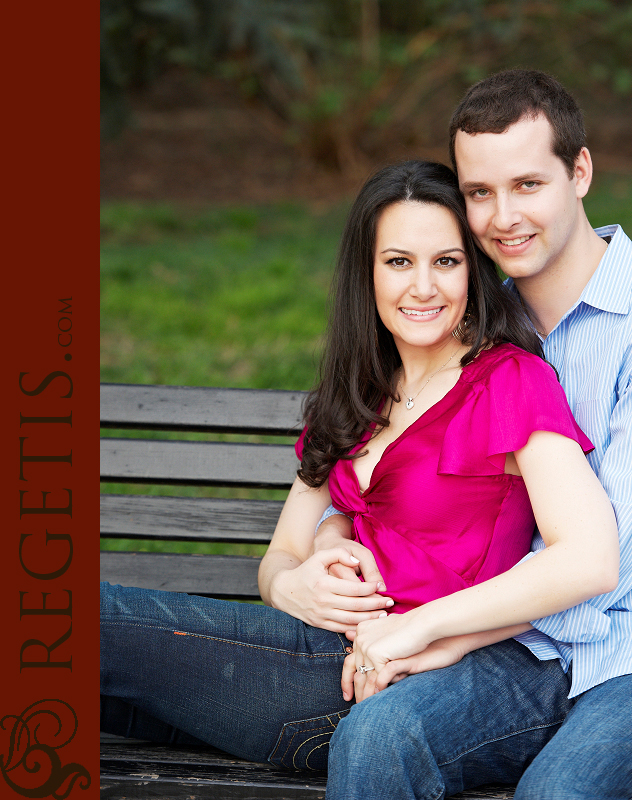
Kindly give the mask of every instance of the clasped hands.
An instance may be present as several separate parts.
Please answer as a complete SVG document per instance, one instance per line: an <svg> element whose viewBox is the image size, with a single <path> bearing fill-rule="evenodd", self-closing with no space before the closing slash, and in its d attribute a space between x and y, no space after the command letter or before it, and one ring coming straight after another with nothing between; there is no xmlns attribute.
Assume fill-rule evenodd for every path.
<svg viewBox="0 0 632 800"><path fill-rule="evenodd" d="M349 538L350 524L346 517L337 516L324 521L315 539L312 555L296 568L282 571L277 576L275 590L278 601L275 606L311 625L344 634L354 643L354 649L345 660L341 681L342 693L347 701L355 697L358 702L411 674L448 666L460 660L465 652L458 636L430 642L424 641L414 620L415 612L388 615L387 610L395 604L385 593L387 589L370 550ZM359 669L363 664L370 670L363 674Z"/></svg>
<svg viewBox="0 0 632 800"><path fill-rule="evenodd" d="M359 702L411 674L446 667L459 662L467 650L461 637L452 637L431 641L424 639L414 613L388 615L385 610L393 605L392 599L376 593L387 591L371 551L346 537L350 535L350 525L347 518L338 515L330 518L322 524L314 543L314 553L328 553L328 575L345 582L335 585L336 591L347 591L349 586L376 587L375 594L365 594L363 598L366 605L362 613L355 612L355 624L347 626L344 632L349 640L354 642L354 649L345 660L341 681L343 695L347 701L354 697ZM339 554L341 549L350 554L356 563L349 563L344 560L332 561L334 550ZM376 603L373 611L369 611L371 603ZM367 672L361 671L360 666L367 667ZM364 584L357 576L362 573Z"/></svg>
<svg viewBox="0 0 632 800"><path fill-rule="evenodd" d="M395 603L384 593L386 589L372 554L368 549L349 539L337 535L335 525L329 525L330 536L316 536L312 555L297 567L278 574L275 583L275 595L278 600L277 607L313 626L323 628L343 634L350 630L354 630L360 622L378 618Z"/></svg>

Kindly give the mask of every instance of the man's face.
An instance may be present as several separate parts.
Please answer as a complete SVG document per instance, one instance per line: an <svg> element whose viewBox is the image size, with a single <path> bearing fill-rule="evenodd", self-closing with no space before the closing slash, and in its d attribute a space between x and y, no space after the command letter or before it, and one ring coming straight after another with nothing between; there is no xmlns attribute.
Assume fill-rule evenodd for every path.
<svg viewBox="0 0 632 800"><path fill-rule="evenodd" d="M574 177L570 180L564 164L552 151L552 131L547 118L540 116L535 119L523 118L500 134L486 133L469 135L459 130L454 141L460 187L465 197L469 225L483 250L510 276L519 279L550 275L563 270L571 257L573 239L578 230L580 200L589 188L590 176L583 175L581 155Z"/></svg>

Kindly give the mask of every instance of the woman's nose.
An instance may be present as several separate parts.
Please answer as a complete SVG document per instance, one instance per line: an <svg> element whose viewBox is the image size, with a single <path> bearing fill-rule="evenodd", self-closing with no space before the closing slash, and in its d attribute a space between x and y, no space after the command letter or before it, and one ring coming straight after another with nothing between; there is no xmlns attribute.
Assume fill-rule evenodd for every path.
<svg viewBox="0 0 632 800"><path fill-rule="evenodd" d="M418 266L412 272L411 278L412 278L409 290L411 296L417 297L421 299L428 299L436 294L436 289L433 272L426 267Z"/></svg>

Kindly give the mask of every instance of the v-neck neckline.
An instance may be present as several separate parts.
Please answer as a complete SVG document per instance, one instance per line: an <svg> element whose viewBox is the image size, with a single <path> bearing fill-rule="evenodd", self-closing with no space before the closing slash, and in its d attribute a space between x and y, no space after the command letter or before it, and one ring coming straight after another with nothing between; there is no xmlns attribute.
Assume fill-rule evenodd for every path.
<svg viewBox="0 0 632 800"><path fill-rule="evenodd" d="M462 383L465 371L474 361L462 368L456 382L446 393L400 433L398 437L386 446L380 457L374 466L366 489L362 491L355 467L355 459L349 459L349 465L354 477L359 497L365 497L373 486L373 479L378 468L389 451L393 448L407 435L415 428L422 427L432 422L437 413L433 416L430 412L437 411ZM351 453L357 452L371 440L376 424L374 422ZM379 414L386 402L385 398L377 409Z"/></svg>

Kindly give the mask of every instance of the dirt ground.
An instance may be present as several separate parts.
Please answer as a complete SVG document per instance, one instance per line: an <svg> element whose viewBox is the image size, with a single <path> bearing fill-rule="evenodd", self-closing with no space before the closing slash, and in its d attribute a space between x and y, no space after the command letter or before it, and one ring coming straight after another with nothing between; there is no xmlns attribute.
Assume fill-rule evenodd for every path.
<svg viewBox="0 0 632 800"><path fill-rule="evenodd" d="M133 99L130 123L117 138L103 141L101 149L101 194L103 199L117 199L205 204L263 203L296 200L318 203L327 203L353 195L370 169L386 161L410 157L425 157L448 162L447 148L418 148L413 152L398 148L380 154L379 162L366 164L363 175L344 176L315 163L288 140L287 126L261 104L245 101L228 85L209 79L194 81L176 73L165 77L149 91ZM593 154L597 169L632 175L632 159L627 152L630 148L628 138L627 147L608 146Z"/></svg>

